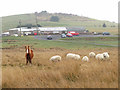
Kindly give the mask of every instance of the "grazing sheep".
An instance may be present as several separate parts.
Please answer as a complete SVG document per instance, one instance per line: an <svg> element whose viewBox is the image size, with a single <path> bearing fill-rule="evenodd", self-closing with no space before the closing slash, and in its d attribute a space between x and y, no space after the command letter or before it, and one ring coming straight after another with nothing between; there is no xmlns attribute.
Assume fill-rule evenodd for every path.
<svg viewBox="0 0 120 90"><path fill-rule="evenodd" d="M103 53L104 59L109 59L109 55L108 52L105 52Z"/></svg>
<svg viewBox="0 0 120 90"><path fill-rule="evenodd" d="M75 54L74 58L75 60L79 60L80 59L80 55L76 54Z"/></svg>
<svg viewBox="0 0 120 90"><path fill-rule="evenodd" d="M57 61L61 61L61 56L57 55L56 56L52 56L50 59L50 61L56 62Z"/></svg>
<svg viewBox="0 0 120 90"><path fill-rule="evenodd" d="M86 57L85 55L82 59L82 61L87 61L88 63L89 59L87 56Z"/></svg>
<svg viewBox="0 0 120 90"><path fill-rule="evenodd" d="M70 53L69 52L66 56L67 59L73 59L75 55L76 54Z"/></svg>
<svg viewBox="0 0 120 90"><path fill-rule="evenodd" d="M90 52L89 55L89 57L95 57L95 53L94 52Z"/></svg>
<svg viewBox="0 0 120 90"><path fill-rule="evenodd" d="M79 60L80 59L80 55L71 53L68 53L66 56L67 59L72 59Z"/></svg>
<svg viewBox="0 0 120 90"><path fill-rule="evenodd" d="M104 60L104 58L103 54L97 54L96 57L97 60Z"/></svg>
<svg viewBox="0 0 120 90"><path fill-rule="evenodd" d="M96 59L102 60L106 60L109 59L109 55L108 52L103 52L105 53L99 54L96 55Z"/></svg>

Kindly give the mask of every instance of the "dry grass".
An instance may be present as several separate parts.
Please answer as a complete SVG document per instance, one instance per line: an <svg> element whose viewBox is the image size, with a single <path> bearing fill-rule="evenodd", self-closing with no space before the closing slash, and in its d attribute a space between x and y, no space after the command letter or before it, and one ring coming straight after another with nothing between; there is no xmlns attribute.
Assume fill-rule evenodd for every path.
<svg viewBox="0 0 120 90"><path fill-rule="evenodd" d="M118 86L118 52L117 48L105 48L107 49L100 48L92 49L72 50L52 49L34 49L34 53L35 55L33 59L33 63L32 66L28 65L26 67L25 62L25 54L24 49L20 48L22 49L15 49L3 50L3 54L2 71L2 84L3 88L117 88ZM65 55L69 52L80 54L82 58L85 55L89 55L87 54L91 51L93 51L96 53L100 53L106 51L110 52L110 60L106 61L95 60L94 58L90 59L90 62L83 62L80 60L67 60L65 59ZM49 61L49 58L53 55L55 55L58 54L62 56L62 60L61 62L53 63Z"/></svg>

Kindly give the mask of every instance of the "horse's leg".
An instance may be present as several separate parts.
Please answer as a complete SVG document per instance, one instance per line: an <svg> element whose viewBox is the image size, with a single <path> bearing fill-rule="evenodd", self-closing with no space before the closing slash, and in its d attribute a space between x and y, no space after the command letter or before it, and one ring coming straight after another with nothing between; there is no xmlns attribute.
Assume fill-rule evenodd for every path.
<svg viewBox="0 0 120 90"><path fill-rule="evenodd" d="M28 60L26 60L26 66L28 64Z"/></svg>
<svg viewBox="0 0 120 90"><path fill-rule="evenodd" d="M29 62L32 64L32 62L30 58Z"/></svg>

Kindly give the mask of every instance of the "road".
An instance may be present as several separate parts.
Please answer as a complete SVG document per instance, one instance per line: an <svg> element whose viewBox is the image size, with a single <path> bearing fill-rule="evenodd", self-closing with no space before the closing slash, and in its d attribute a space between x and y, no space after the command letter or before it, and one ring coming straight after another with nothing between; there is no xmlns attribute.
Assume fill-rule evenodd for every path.
<svg viewBox="0 0 120 90"><path fill-rule="evenodd" d="M73 36L76 37L118 37L118 35L80 35L78 36ZM73 42L75 41L70 41L58 40L62 37L59 35L52 35L53 39L52 40L66 42ZM103 44L89 43L85 43L88 44L96 45L105 46L109 46L116 47L120 47L120 45L113 45ZM34 38L41 40L47 40L47 35L43 35L39 36L35 36Z"/></svg>
<svg viewBox="0 0 120 90"><path fill-rule="evenodd" d="M76 37L118 37L118 35L80 35L78 36L73 36ZM47 35L43 35L39 36L34 36L34 38L41 40L47 40ZM61 35L52 35L52 39L53 38L52 40L58 40L61 38Z"/></svg>

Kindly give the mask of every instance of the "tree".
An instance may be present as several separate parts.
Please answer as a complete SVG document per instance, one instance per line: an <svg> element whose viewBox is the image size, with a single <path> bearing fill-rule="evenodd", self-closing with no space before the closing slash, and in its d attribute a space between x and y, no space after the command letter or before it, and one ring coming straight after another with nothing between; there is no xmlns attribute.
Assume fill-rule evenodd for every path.
<svg viewBox="0 0 120 90"><path fill-rule="evenodd" d="M42 11L39 13L45 14L48 12L46 11Z"/></svg>
<svg viewBox="0 0 120 90"><path fill-rule="evenodd" d="M28 28L30 28L34 25L30 24L27 24L26 27Z"/></svg>
<svg viewBox="0 0 120 90"><path fill-rule="evenodd" d="M36 25L28 24L24 25L21 25L21 27L25 27L29 28L36 27ZM39 24L37 24L38 27L43 27ZM15 28L20 28L20 25L19 25Z"/></svg>
<svg viewBox="0 0 120 90"><path fill-rule="evenodd" d="M107 27L105 23L104 22L103 27Z"/></svg>
<svg viewBox="0 0 120 90"><path fill-rule="evenodd" d="M35 12L35 16L39 16L39 13L37 12Z"/></svg>
<svg viewBox="0 0 120 90"><path fill-rule="evenodd" d="M50 19L50 21L57 22L59 21L59 17L57 16L52 16Z"/></svg>
<svg viewBox="0 0 120 90"><path fill-rule="evenodd" d="M35 12L35 15L39 14L37 13L39 12Z"/></svg>
<svg viewBox="0 0 120 90"><path fill-rule="evenodd" d="M39 24L37 24L38 27L43 27Z"/></svg>

